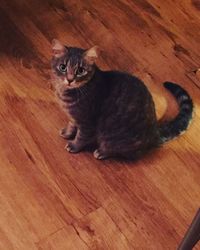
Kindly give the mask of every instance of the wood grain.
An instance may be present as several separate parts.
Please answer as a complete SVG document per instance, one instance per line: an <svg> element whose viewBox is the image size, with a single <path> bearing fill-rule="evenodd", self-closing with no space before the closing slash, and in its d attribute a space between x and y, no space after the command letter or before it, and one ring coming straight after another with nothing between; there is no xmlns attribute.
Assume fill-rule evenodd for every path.
<svg viewBox="0 0 200 250"><path fill-rule="evenodd" d="M200 36L200 28L199 1L119 0L84 1L78 0L34 0L8 1L0 0L0 11L0 168L0 250L54 249L58 250L85 249L176 249L200 204L200 96L200 54L199 50ZM195 115L189 130L182 136L168 143L163 147L134 163L119 162L112 160L101 162L94 159L91 153L83 152L77 155L68 154L64 149L65 141L58 136L58 130L66 124L67 118L57 104L51 86L50 58L51 54L50 42L54 38L59 39L67 44L87 48L95 44L102 47L102 55L98 63L102 69L117 69L127 71L141 77L152 92L156 105L158 117L173 117L177 112L177 106L174 100L162 87L163 81L174 81L186 88L194 100L195 108Z"/></svg>

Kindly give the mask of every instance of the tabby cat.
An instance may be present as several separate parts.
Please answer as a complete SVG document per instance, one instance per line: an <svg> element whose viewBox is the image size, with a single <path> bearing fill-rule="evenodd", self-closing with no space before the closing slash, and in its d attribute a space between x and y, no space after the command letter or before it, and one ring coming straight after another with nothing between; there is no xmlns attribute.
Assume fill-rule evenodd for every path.
<svg viewBox="0 0 200 250"><path fill-rule="evenodd" d="M68 142L65 148L71 153L77 153L89 146L94 145L96 149L93 154L96 159L104 159L110 157L122 157L128 159L135 159L142 155L148 151L179 135L186 130L192 117L193 105L191 98L185 90L178 85L170 82L165 82L164 86L175 96L180 108L178 115L173 119L162 123L157 121L154 104L150 93L142 81L136 77L129 74L117 71L103 71L99 69L95 63L99 54L99 48L95 46L87 50L74 47L67 47L57 40L53 40L52 45L53 54L51 63L55 82L56 93L63 108L66 112L69 120L68 126L60 131L60 135L65 138Z"/></svg>

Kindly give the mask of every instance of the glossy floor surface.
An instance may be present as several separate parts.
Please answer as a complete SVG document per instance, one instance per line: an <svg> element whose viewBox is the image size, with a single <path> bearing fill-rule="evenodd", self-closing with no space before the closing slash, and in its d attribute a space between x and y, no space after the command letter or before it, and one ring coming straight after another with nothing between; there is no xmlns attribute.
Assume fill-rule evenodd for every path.
<svg viewBox="0 0 200 250"><path fill-rule="evenodd" d="M183 236L200 204L200 73L199 69L200 65L200 4L198 0L187 1L157 0L46 0L13 0L7 1L0 0L0 250L30 250L35 249L44 250L111 249L115 250L140 249L172 250L176 248ZM54 37L67 44L87 48L97 43L102 49L102 55L97 64L103 69L116 69L127 71L140 77L152 91L159 118L166 112L166 117L173 117L177 111L175 100L162 88L162 82L168 80L177 82L189 92L195 102L195 115L189 130L182 136L135 163L126 163L109 160L103 162L95 160L90 152L86 152L74 155L64 151L65 141L59 137L58 130L66 124L67 118L56 102L51 86L50 73L51 41Z"/></svg>

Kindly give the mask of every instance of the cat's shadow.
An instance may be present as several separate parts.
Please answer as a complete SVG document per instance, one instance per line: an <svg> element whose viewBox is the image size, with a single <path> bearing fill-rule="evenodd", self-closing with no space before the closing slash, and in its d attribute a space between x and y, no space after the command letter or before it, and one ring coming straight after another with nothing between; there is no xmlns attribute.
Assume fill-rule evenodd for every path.
<svg viewBox="0 0 200 250"><path fill-rule="evenodd" d="M163 147L161 147L159 148L153 149L149 151L148 151L144 154L134 158L133 156L132 159L129 159L117 156L104 159L105 160L97 160L102 162L104 166L112 166L117 164L119 167L119 165L123 166L125 165L132 168L132 167L136 166L141 163L144 165L152 165L147 163L149 162L153 162L157 157L159 153L159 160L162 160L162 155L164 158L164 153L162 154L160 154L160 149L161 151ZM96 148L96 146L95 145L91 145L87 147L81 152L87 152L92 154ZM134 151L133 154L134 156Z"/></svg>

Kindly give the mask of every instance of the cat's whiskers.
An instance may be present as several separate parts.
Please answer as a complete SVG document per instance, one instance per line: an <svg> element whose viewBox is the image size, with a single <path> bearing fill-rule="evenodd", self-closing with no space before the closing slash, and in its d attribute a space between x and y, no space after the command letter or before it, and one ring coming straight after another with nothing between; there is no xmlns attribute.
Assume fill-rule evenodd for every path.
<svg viewBox="0 0 200 250"><path fill-rule="evenodd" d="M77 97L78 97L77 102L79 102L81 98L81 94L79 89L77 88L76 90L78 94Z"/></svg>
<svg viewBox="0 0 200 250"><path fill-rule="evenodd" d="M82 96L85 96L84 92L80 89L82 88L78 88L79 92L82 98Z"/></svg>
<svg viewBox="0 0 200 250"><path fill-rule="evenodd" d="M80 92L82 93L84 97L87 97L88 94L87 89L83 88L79 88Z"/></svg>

